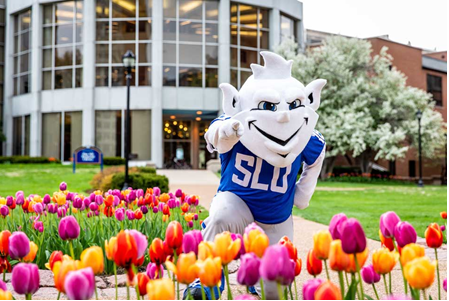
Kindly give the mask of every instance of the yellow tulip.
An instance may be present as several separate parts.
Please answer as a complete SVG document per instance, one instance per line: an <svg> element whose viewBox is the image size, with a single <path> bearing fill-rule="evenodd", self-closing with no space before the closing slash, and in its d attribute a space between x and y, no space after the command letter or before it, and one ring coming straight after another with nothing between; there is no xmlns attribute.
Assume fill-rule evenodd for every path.
<svg viewBox="0 0 449 301"><path fill-rule="evenodd" d="M214 250L215 248L213 243L212 242L204 241L198 245L198 259L201 260L206 260L207 258L211 258L215 256Z"/></svg>
<svg viewBox="0 0 449 301"><path fill-rule="evenodd" d="M28 254L23 259L24 262L33 262L36 256L38 250L38 246L32 241L30 241L30 250Z"/></svg>
<svg viewBox="0 0 449 301"><path fill-rule="evenodd" d="M367 259L369 254L369 250L367 246L366 249L362 252L356 254L357 259L359 267L359 269L362 269ZM345 271L348 273L356 273L356 266L354 256L353 254L348 254L349 262L349 263Z"/></svg>
<svg viewBox="0 0 449 301"><path fill-rule="evenodd" d="M55 192L53 195L54 201L60 206L65 205L66 201L66 195L64 193L60 192Z"/></svg>
<svg viewBox="0 0 449 301"><path fill-rule="evenodd" d="M150 280L147 285L147 289L148 299L151 300L174 300L175 298L175 290L173 282L168 278L161 278L163 279Z"/></svg>
<svg viewBox="0 0 449 301"><path fill-rule="evenodd" d="M330 268L335 271L345 271L348 267L350 263L350 261L349 256L353 256L345 253L342 249L342 247L341 240L337 239L337 240L332 241L330 246L329 257L328 256Z"/></svg>
<svg viewBox="0 0 449 301"><path fill-rule="evenodd" d="M404 266L409 262L416 258L423 257L425 256L425 249L424 247L414 243L410 243L403 248L402 247L400 259L403 266Z"/></svg>
<svg viewBox="0 0 449 301"><path fill-rule="evenodd" d="M199 268L196 264L196 256L194 252L190 252L186 254L180 254L177 262L176 266L170 261L166 261L167 269L171 270L177 276L177 280L181 283L188 284L192 283L198 276Z"/></svg>
<svg viewBox="0 0 449 301"><path fill-rule="evenodd" d="M435 276L436 261L431 262L428 257L420 257L411 261L404 266L404 275L406 279L412 288L417 289L425 289L429 287L433 284Z"/></svg>
<svg viewBox="0 0 449 301"><path fill-rule="evenodd" d="M0 300L13 300L12 297L12 296L11 292L2 290L1 288L0 290Z"/></svg>
<svg viewBox="0 0 449 301"><path fill-rule="evenodd" d="M332 237L329 231L327 230L322 230L314 234L313 239L314 243L313 247L316 257L321 260L327 260L329 256L330 246L332 241Z"/></svg>
<svg viewBox="0 0 449 301"><path fill-rule="evenodd" d="M6 205L6 198L2 197L0 197L0 205Z"/></svg>
<svg viewBox="0 0 449 301"><path fill-rule="evenodd" d="M82 267L81 263L77 260L73 260L70 258L65 258L61 261L55 262L54 267L53 265L53 270L55 286L59 292L65 293L64 282L65 284L65 279L67 275L70 271L75 271L81 268Z"/></svg>
<svg viewBox="0 0 449 301"><path fill-rule="evenodd" d="M113 259L114 249L117 248L117 237L112 237L108 240L110 241L105 240L105 250L106 256L108 260L113 261Z"/></svg>
<svg viewBox="0 0 449 301"><path fill-rule="evenodd" d="M97 246L93 246L86 249L81 253L80 260L83 267L91 267L95 275L96 274L100 274L103 272L104 268L104 260L102 248Z"/></svg>
<svg viewBox="0 0 449 301"><path fill-rule="evenodd" d="M382 248L375 251L374 252L372 256L373 267L376 273L377 273L381 275L387 274L391 272L396 264L398 259L398 254L395 252L388 251L390 250L386 248Z"/></svg>
<svg viewBox="0 0 449 301"><path fill-rule="evenodd" d="M250 253L252 252L261 259L266 249L269 245L269 240L268 236L264 233L263 233L256 229L254 229L244 234L244 244L246 253Z"/></svg>
<svg viewBox="0 0 449 301"><path fill-rule="evenodd" d="M232 261L236 257L240 250L241 244L241 239L232 240L230 232L226 231L222 233L215 236L214 245L214 250L215 256L220 257L223 265L226 265Z"/></svg>
<svg viewBox="0 0 449 301"><path fill-rule="evenodd" d="M213 287L217 286L220 282L222 273L222 265L220 257L210 258L210 257L203 261L198 261L197 264L199 268L199 272L198 274L200 281L204 286L209 287Z"/></svg>

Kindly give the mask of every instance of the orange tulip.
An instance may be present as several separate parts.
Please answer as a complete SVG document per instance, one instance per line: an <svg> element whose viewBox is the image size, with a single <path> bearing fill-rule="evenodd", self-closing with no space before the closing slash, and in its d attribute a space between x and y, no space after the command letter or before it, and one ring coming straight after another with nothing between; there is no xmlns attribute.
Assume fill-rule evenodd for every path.
<svg viewBox="0 0 449 301"><path fill-rule="evenodd" d="M386 247L387 248L391 251L393 251L395 250L392 238L388 238L384 237L380 229L379 230L379 236L381 243L381 245Z"/></svg>
<svg viewBox="0 0 449 301"><path fill-rule="evenodd" d="M136 209L135 212L135 219L139 220L142 219L143 215L142 211L140 209Z"/></svg>
<svg viewBox="0 0 449 301"><path fill-rule="evenodd" d="M12 297L12 296L11 292L2 290L1 288L0 290L0 300L13 300Z"/></svg>
<svg viewBox="0 0 449 301"><path fill-rule="evenodd" d="M300 275L302 267L302 260L299 258L297 258L295 262L295 277L299 275Z"/></svg>
<svg viewBox="0 0 449 301"><path fill-rule="evenodd" d="M155 238L152 242L149 248L149 256L152 262L158 265L162 264L166 261L167 255L164 249L164 245L163 241L159 238Z"/></svg>
<svg viewBox="0 0 449 301"><path fill-rule="evenodd" d="M186 211L187 213L189 209L189 205L186 201L186 203L184 203L181 207L182 212L186 213Z"/></svg>
<svg viewBox="0 0 449 301"><path fill-rule="evenodd" d="M329 256L329 252L331 243L332 241L332 237L329 231L327 230L322 230L314 234L313 238L314 242L314 246L313 247L316 257L321 260L327 260Z"/></svg>
<svg viewBox="0 0 449 301"><path fill-rule="evenodd" d="M332 241L330 248L329 255L329 264L331 269L335 271L345 271L348 267L350 263L350 258L348 257L352 256L345 253L344 252L342 248L341 240L337 239L337 240Z"/></svg>
<svg viewBox="0 0 449 301"><path fill-rule="evenodd" d="M5 231L0 232L0 256L7 256L9 253L9 238L11 235L11 233L7 230L3 230Z"/></svg>
<svg viewBox="0 0 449 301"><path fill-rule="evenodd" d="M114 197L111 193L110 195L109 195L105 198L104 199L104 203L106 207L111 207L113 205Z"/></svg>
<svg viewBox="0 0 449 301"><path fill-rule="evenodd" d="M289 256L292 260L296 260L298 257L297 253L297 249L287 236L284 236L280 239L279 244L283 245L287 248L289 255Z"/></svg>
<svg viewBox="0 0 449 301"><path fill-rule="evenodd" d="M226 231L216 235L214 242L214 250L215 256L220 257L223 265L226 265L232 261L236 257L240 250L241 245L241 241L238 237L235 241L232 240L230 232Z"/></svg>
<svg viewBox="0 0 449 301"><path fill-rule="evenodd" d="M143 296L147 294L147 285L150 280L148 276L144 273L138 273L137 276L137 283L136 285L138 286L139 292L140 295Z"/></svg>
<svg viewBox="0 0 449 301"><path fill-rule="evenodd" d="M440 216L444 219L446 220L447 218L447 212L440 212Z"/></svg>
<svg viewBox="0 0 449 301"><path fill-rule="evenodd" d="M310 249L307 255L307 271L308 271L310 275L314 276L319 275L322 271L322 261L317 258L316 257L313 249Z"/></svg>
<svg viewBox="0 0 449 301"><path fill-rule="evenodd" d="M182 246L183 236L183 232L182 225L177 221L173 221L168 224L166 231L165 241L166 241L168 246L172 249L177 249L181 247Z"/></svg>
<svg viewBox="0 0 449 301"><path fill-rule="evenodd" d="M404 266L409 262L416 258L417 258L425 256L425 249L424 247L414 243L413 243L406 245L402 250L400 258L402 265L403 266Z"/></svg>
<svg viewBox="0 0 449 301"><path fill-rule="evenodd" d="M117 237L112 237L108 240L110 241L105 240L105 251L107 259L113 261L114 259L113 257L114 251L117 247Z"/></svg>
<svg viewBox="0 0 449 301"><path fill-rule="evenodd" d="M130 269L131 265L137 263L137 256L138 254L137 245L132 235L126 230L124 231L122 230L117 236L117 247L113 249L113 257L115 262L117 266L122 267L126 269Z"/></svg>
<svg viewBox="0 0 449 301"><path fill-rule="evenodd" d="M86 249L81 253L80 260L83 267L91 267L95 275L96 274L101 274L104 270L104 262L103 251L101 247L95 246L93 246Z"/></svg>
<svg viewBox="0 0 449 301"><path fill-rule="evenodd" d="M64 260L56 262L53 267L53 270L55 286L59 292L65 293L64 282L65 284L65 279L67 275L70 271L74 271L80 269L81 267L81 262L70 259L64 259Z"/></svg>
<svg viewBox="0 0 449 301"><path fill-rule="evenodd" d="M204 286L209 287L213 287L217 286L220 282L222 273L222 268L221 270L222 265L220 256L213 258L208 258L203 261L198 261L197 264L199 268L198 274L200 281Z"/></svg>
<svg viewBox="0 0 449 301"><path fill-rule="evenodd" d="M23 259L24 262L28 262L29 263L33 261L34 261L35 258L38 250L38 246L32 241L30 241L29 246L30 246L30 250L28 254Z"/></svg>
<svg viewBox="0 0 449 301"><path fill-rule="evenodd" d="M263 233L256 229L254 229L244 234L244 244L246 253L250 253L252 252L261 259L263 255L264 254L266 249L269 245L269 240L268 236L264 233Z"/></svg>
<svg viewBox="0 0 449 301"><path fill-rule="evenodd" d="M175 298L175 290L173 282L168 278L161 278L163 279L150 280L147 285L147 289L148 299L151 300L174 300Z"/></svg>
<svg viewBox="0 0 449 301"><path fill-rule="evenodd" d="M196 257L194 252L190 252L187 254L180 254L176 265L169 261L166 262L167 269L171 270L177 277L177 279L180 283L189 284L193 282L197 277L198 279L199 268L196 264Z"/></svg>
<svg viewBox="0 0 449 301"><path fill-rule="evenodd" d="M49 261L49 262L45 264L45 267L50 270L53 270L53 267L56 262L64 260L63 259L63 255L62 251L53 251L50 256Z"/></svg>
<svg viewBox="0 0 449 301"><path fill-rule="evenodd" d="M103 210L103 214L108 217L112 217L114 215L115 211L113 207L109 206L105 206ZM77 208L74 208L71 210L75 209Z"/></svg>
<svg viewBox="0 0 449 301"><path fill-rule="evenodd" d="M431 223L427 228L425 232L425 237L428 247L433 248L440 248L443 242L443 234L441 230L439 225L436 223Z"/></svg>
<svg viewBox="0 0 449 301"><path fill-rule="evenodd" d="M381 275L387 274L391 272L396 264L397 263L398 255L396 252L392 252L390 251L386 248L382 248L375 251L374 252L372 256L373 266L375 272Z"/></svg>
<svg viewBox="0 0 449 301"><path fill-rule="evenodd" d="M337 286L333 283L329 281L326 281L319 285L314 294L315 300L342 300L342 297L341 292L338 286Z"/></svg>
<svg viewBox="0 0 449 301"><path fill-rule="evenodd" d="M369 254L369 250L367 246L366 249L362 252L356 254L358 263L359 265L359 269L363 269L362 268L366 262L367 259ZM356 273L356 265L353 254L350 254L349 257L349 263L345 271L345 272L350 273Z"/></svg>
<svg viewBox="0 0 449 301"><path fill-rule="evenodd" d="M201 260L205 260L208 258L213 258L215 255L214 251L215 247L214 248L214 243L206 241L202 241L198 246L198 259Z"/></svg>
<svg viewBox="0 0 449 301"><path fill-rule="evenodd" d="M436 261L431 262L427 257L419 257L406 264L404 267L404 275L406 279L412 288L417 289L425 289L431 286L434 282L436 265Z"/></svg>

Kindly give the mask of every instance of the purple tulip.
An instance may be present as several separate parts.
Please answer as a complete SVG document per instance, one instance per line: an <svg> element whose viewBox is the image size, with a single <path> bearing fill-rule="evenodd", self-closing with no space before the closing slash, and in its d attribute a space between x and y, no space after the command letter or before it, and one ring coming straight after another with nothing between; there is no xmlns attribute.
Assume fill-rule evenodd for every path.
<svg viewBox="0 0 449 301"><path fill-rule="evenodd" d="M104 200L102 195L96 195L95 198L95 203L99 206L103 204Z"/></svg>
<svg viewBox="0 0 449 301"><path fill-rule="evenodd" d="M9 238L9 254L12 259L19 259L23 258L28 255L28 254L30 250L30 242L27 236L24 232L16 231Z"/></svg>
<svg viewBox="0 0 449 301"><path fill-rule="evenodd" d="M363 252L366 248L367 242L364 231L361 225L357 219L353 218L350 218L343 224L341 236L342 248L345 253L350 254L358 253Z"/></svg>
<svg viewBox="0 0 449 301"><path fill-rule="evenodd" d="M315 300L314 294L318 287L325 281L324 279L316 278L317 279L312 279L305 282L303 286L303 296L304 300Z"/></svg>
<svg viewBox="0 0 449 301"><path fill-rule="evenodd" d="M95 200L96 193L95 195L95 193L91 193L89 196L89 198L90 202L94 202Z"/></svg>
<svg viewBox="0 0 449 301"><path fill-rule="evenodd" d="M193 221L189 221L187 224L189 228L193 228L194 225Z"/></svg>
<svg viewBox="0 0 449 301"><path fill-rule="evenodd" d="M380 229L382 233L383 237L390 238L394 237L394 231L396 226L400 221L400 219L396 213L392 211L390 211L381 215L380 220Z"/></svg>
<svg viewBox="0 0 449 301"><path fill-rule="evenodd" d="M11 196L7 196L6 199L6 204L8 207L12 206L14 202L14 198Z"/></svg>
<svg viewBox="0 0 449 301"><path fill-rule="evenodd" d="M343 224L347 221L347 217L344 213L341 213L334 215L331 220L329 226L329 230L333 239L334 240L339 239L341 238L342 228Z"/></svg>
<svg viewBox="0 0 449 301"><path fill-rule="evenodd" d="M66 200L72 201L73 199L76 195L75 193L69 192L68 192L66 196Z"/></svg>
<svg viewBox="0 0 449 301"><path fill-rule="evenodd" d="M79 197L78 196L74 198L73 203L73 207L79 209L82 207L83 207L83 200Z"/></svg>
<svg viewBox="0 0 449 301"><path fill-rule="evenodd" d="M158 207L153 207L153 213L156 214L160 211L159 210Z"/></svg>
<svg viewBox="0 0 449 301"><path fill-rule="evenodd" d="M129 203L135 200L136 198L136 192L135 190L131 190L129 194L127 196L127 202Z"/></svg>
<svg viewBox="0 0 449 301"><path fill-rule="evenodd" d="M51 203L47 205L47 210L48 212L53 214L56 213L57 209L57 205L55 204L51 204Z"/></svg>
<svg viewBox="0 0 449 301"><path fill-rule="evenodd" d="M234 298L234 300L256 300L258 299L254 296L250 294L244 294L240 295Z"/></svg>
<svg viewBox="0 0 449 301"><path fill-rule="evenodd" d="M135 215L134 211L130 210L129 208L128 210L125 211L127 212L125 212L128 219L129 220L133 220L135 219Z"/></svg>
<svg viewBox="0 0 449 301"><path fill-rule="evenodd" d="M146 248L147 248L148 244L147 237L140 232L136 230L129 230L129 232L133 237L136 243L137 249L137 257L138 259L144 256Z"/></svg>
<svg viewBox="0 0 449 301"><path fill-rule="evenodd" d="M167 205L168 205L170 209L172 209L176 207L176 204L175 199L170 199L167 201Z"/></svg>
<svg viewBox="0 0 449 301"><path fill-rule="evenodd" d="M416 231L410 223L406 222L399 222L396 226L394 231L394 235L395 239L396 240L398 245L402 248L408 244L412 243L416 243L417 239L417 235Z"/></svg>
<svg viewBox="0 0 449 301"><path fill-rule="evenodd" d="M49 204L51 202L51 198L49 194L45 194L45 196L43 198L43 203L45 204Z"/></svg>
<svg viewBox="0 0 449 301"><path fill-rule="evenodd" d="M57 212L58 218L62 218L66 216L67 210L65 207L59 207L58 209L57 207Z"/></svg>
<svg viewBox="0 0 449 301"><path fill-rule="evenodd" d="M446 228L445 225L441 225L440 228L441 231L444 232Z"/></svg>
<svg viewBox="0 0 449 301"><path fill-rule="evenodd" d="M5 217L9 214L9 210L8 206L4 205L1 207L0 208L0 214L4 217Z"/></svg>
<svg viewBox="0 0 449 301"><path fill-rule="evenodd" d="M194 220L198 220L199 217L198 214L195 213L193 218Z"/></svg>
<svg viewBox="0 0 449 301"><path fill-rule="evenodd" d="M15 196L16 198L16 204L18 205L22 205L24 202L24 195L23 191L18 191Z"/></svg>
<svg viewBox="0 0 449 301"><path fill-rule="evenodd" d="M42 203L36 203L32 205L32 207L35 212L35 213L40 214L44 213L43 212L43 207Z"/></svg>
<svg viewBox="0 0 449 301"><path fill-rule="evenodd" d="M147 214L148 212L148 207L146 206L141 206L140 209L142 213L143 214Z"/></svg>
<svg viewBox="0 0 449 301"><path fill-rule="evenodd" d="M203 240L203 238L200 230L192 230L187 232L186 232L183 237L182 245L182 249L184 253L194 252L197 256L198 254L198 246Z"/></svg>
<svg viewBox="0 0 449 301"><path fill-rule="evenodd" d="M78 238L78 237L80 233L80 227L75 217L73 216L69 216L62 218L59 224L58 229L59 236L60 236L62 240L72 240Z"/></svg>
<svg viewBox="0 0 449 301"><path fill-rule="evenodd" d="M144 196L144 192L143 189L137 189L136 192L136 198L140 198Z"/></svg>
<svg viewBox="0 0 449 301"><path fill-rule="evenodd" d="M373 266L374 265L369 265L362 268L361 273L362 278L365 283L370 284L378 283L380 280L380 275L375 272Z"/></svg>
<svg viewBox="0 0 449 301"><path fill-rule="evenodd" d="M113 204L114 207L118 206L120 203L120 198L118 196L114 195Z"/></svg>
<svg viewBox="0 0 449 301"><path fill-rule="evenodd" d="M93 296L95 288L95 279L93 271L91 267L69 272L65 278L64 286L68 299L73 300L88 300Z"/></svg>
<svg viewBox="0 0 449 301"><path fill-rule="evenodd" d="M183 193L182 194L182 190L181 189L177 189L175 193L175 195L177 198L181 198Z"/></svg>
<svg viewBox="0 0 449 301"><path fill-rule="evenodd" d="M120 221L120 222L124 220L124 214L125 216L124 209L122 208L118 208L115 212L115 216L118 221Z"/></svg>
<svg viewBox="0 0 449 301"><path fill-rule="evenodd" d="M275 281L283 285L290 285L293 281L295 277L295 264L290 258L286 247L282 245L272 245L267 248L261 262L260 269L260 275L266 280L271 281Z"/></svg>
<svg viewBox="0 0 449 301"><path fill-rule="evenodd" d="M163 265L159 266L154 263L150 262L147 266L146 273L149 278L153 280L156 279L162 278L164 275L164 270L162 266Z"/></svg>
<svg viewBox="0 0 449 301"><path fill-rule="evenodd" d="M169 194L168 192L169 198L175 198L175 195L173 193L169 192Z"/></svg>
<svg viewBox="0 0 449 301"><path fill-rule="evenodd" d="M65 191L67 188L67 184L65 182L61 182L59 186L59 188L61 191Z"/></svg>
<svg viewBox="0 0 449 301"><path fill-rule="evenodd" d="M154 187L153 190L153 194L156 196L160 196L161 192L160 188L158 187Z"/></svg>
<svg viewBox="0 0 449 301"><path fill-rule="evenodd" d="M41 233L43 232L44 228L43 222L41 221L36 221L33 226L33 228Z"/></svg>
<svg viewBox="0 0 449 301"><path fill-rule="evenodd" d="M177 199L175 201L175 207L177 208L181 207L181 201Z"/></svg>
<svg viewBox="0 0 449 301"><path fill-rule="evenodd" d="M443 288L447 293L447 279L446 277L443 281Z"/></svg>
<svg viewBox="0 0 449 301"><path fill-rule="evenodd" d="M97 211L98 209L98 204L94 202L93 202L89 204L89 209L92 211Z"/></svg>
<svg viewBox="0 0 449 301"><path fill-rule="evenodd" d="M383 300L412 300L412 298L406 295L402 295L398 294L400 295L390 295L384 298Z"/></svg>
<svg viewBox="0 0 449 301"><path fill-rule="evenodd" d="M36 264L24 263L18 263L14 268L12 272L11 279L11 283L16 293L22 295L31 295L35 293L39 288L39 283L40 281L38 267Z"/></svg>
<svg viewBox="0 0 449 301"><path fill-rule="evenodd" d="M0 290L7 291L7 287L6 283L1 280L0 281Z"/></svg>
<svg viewBox="0 0 449 301"><path fill-rule="evenodd" d="M241 243L241 246L238 254L236 255L235 259L239 259L242 255L246 253L245 246L244 247L244 242L243 238L241 234L231 233L231 238L234 242L236 239L240 239Z"/></svg>
<svg viewBox="0 0 449 301"><path fill-rule="evenodd" d="M94 212L91 211L87 213L87 217L90 218L94 216Z"/></svg>
<svg viewBox="0 0 449 301"><path fill-rule="evenodd" d="M261 260L253 253L248 253L241 256L240 261L240 267L237 274L237 280L241 285L252 286L256 284L259 281L260 277L259 269L261 264Z"/></svg>

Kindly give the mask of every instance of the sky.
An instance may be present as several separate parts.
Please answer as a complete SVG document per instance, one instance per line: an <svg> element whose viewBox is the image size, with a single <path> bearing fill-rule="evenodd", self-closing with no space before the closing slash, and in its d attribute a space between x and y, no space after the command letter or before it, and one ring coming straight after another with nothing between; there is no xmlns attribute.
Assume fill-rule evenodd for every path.
<svg viewBox="0 0 449 301"><path fill-rule="evenodd" d="M304 25L306 29L312 29L362 38L383 35L388 35L391 40L406 44L410 42L412 46L430 50L447 50L447 38L448 34L447 23L447 0L375 0L300 0L303 4Z"/></svg>

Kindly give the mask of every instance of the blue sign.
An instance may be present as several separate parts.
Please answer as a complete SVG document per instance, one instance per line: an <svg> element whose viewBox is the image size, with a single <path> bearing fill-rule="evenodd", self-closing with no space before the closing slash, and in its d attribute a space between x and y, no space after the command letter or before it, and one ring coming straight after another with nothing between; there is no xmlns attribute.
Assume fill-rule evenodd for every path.
<svg viewBox="0 0 449 301"><path fill-rule="evenodd" d="M103 155L100 149L94 146L89 146L91 147L81 147L75 150L73 154L73 173L75 173L76 169L76 164L100 164L101 166L101 172L103 169Z"/></svg>

